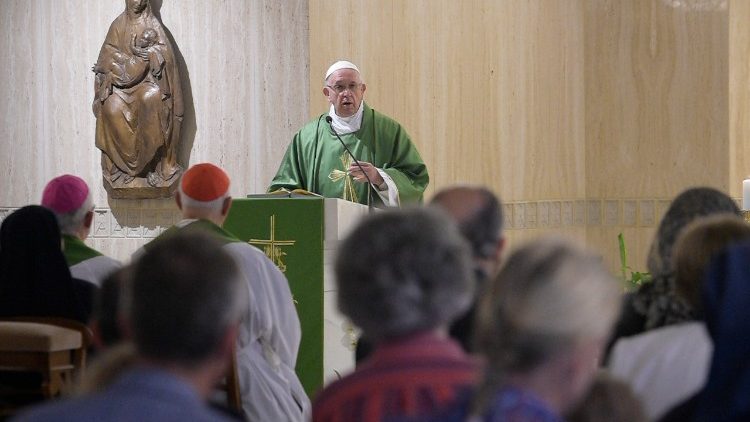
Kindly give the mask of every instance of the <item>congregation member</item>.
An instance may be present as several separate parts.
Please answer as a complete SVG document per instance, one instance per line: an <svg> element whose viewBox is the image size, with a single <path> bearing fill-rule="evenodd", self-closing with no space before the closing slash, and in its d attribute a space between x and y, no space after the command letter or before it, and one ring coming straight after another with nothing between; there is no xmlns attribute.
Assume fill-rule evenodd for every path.
<svg viewBox="0 0 750 422"><path fill-rule="evenodd" d="M253 421L304 421L309 418L311 408L310 402L294 370L301 339L301 327L287 279L266 255L255 247L237 238L222 227L231 207L232 199L229 194L230 178L221 168L209 163L201 163L191 167L183 174L176 196L177 205L181 212L183 219L143 247L146 251L178 233L208 232L221 241L225 250L235 259L246 282L245 294L250 300L249 312L243 316L237 346L237 368L244 414L247 419Z"/></svg>
<svg viewBox="0 0 750 422"><path fill-rule="evenodd" d="M610 347L621 337L636 335L648 330L695 319L693 312L686 303L677 296L675 289L673 259L673 246L680 233L689 223L698 218L721 213L730 213L740 216L740 211L734 201L724 193L712 188L704 187L696 187L685 190L673 200L660 223L648 254L647 267L652 280L640 286L637 291L625 297L623 310L610 343Z"/></svg>
<svg viewBox="0 0 750 422"><path fill-rule="evenodd" d="M463 390L470 387L477 379L480 368L447 333L448 325L471 304L474 284L470 249L450 219L439 210L428 208L413 208L372 214L353 230L341 244L335 263L338 308L376 345L374 351L354 372L327 386L319 395L313 404L313 422L342 421L378 422L400 414L412 415L428 411L451 401Z"/></svg>
<svg viewBox="0 0 750 422"><path fill-rule="evenodd" d="M73 277L90 282L97 286L101 286L102 280L112 272L121 267L120 262L104 255L98 251L88 246L84 242L89 235L92 226L94 214L94 206L89 186L80 178L73 175L66 174L52 179L46 186L43 192L41 205L49 209L54 213L62 233L64 254Z"/></svg>
<svg viewBox="0 0 750 422"><path fill-rule="evenodd" d="M478 301L483 295L487 281L495 277L500 268L501 258L505 243L503 231L503 217L500 200L487 188L476 186L456 186L439 191L432 199L430 205L443 209L456 222L462 235L470 244L473 256L475 279L476 283L473 302L468 311L450 326L450 336L459 341L466 352L472 352L474 348L473 334L475 323L475 318Z"/></svg>
<svg viewBox="0 0 750 422"><path fill-rule="evenodd" d="M372 195L374 205L395 207L404 204L422 201L424 191L429 182L428 170L406 131L399 123L368 106L364 101L364 95L367 87L357 66L348 61L336 61L326 72L322 91L330 105L330 110L305 125L293 138L269 187L269 192L281 189L303 189L323 196L367 204ZM358 161L358 166L349 153Z"/></svg>
<svg viewBox="0 0 750 422"><path fill-rule="evenodd" d="M732 246L713 259L708 269L702 294L703 307L707 330L713 342L713 352L705 385L698 393L669 412L660 420L666 422L679 421L750 421L750 402L748 401L750 381L750 342L747 337L750 330L750 243L744 242Z"/></svg>
<svg viewBox="0 0 750 422"><path fill-rule="evenodd" d="M503 235L503 217L499 199L487 188L467 185L450 187L440 191L431 200L430 205L442 210L458 225L461 234L471 247L473 257L475 281L474 298L469 309L453 322L449 329L450 336L461 344L465 351L470 352L474 351L473 332L477 301L481 296L487 279L494 277L499 269L505 239ZM356 359L358 363L362 361L371 353L372 345L368 339L360 338L356 348Z"/></svg>
<svg viewBox="0 0 750 422"><path fill-rule="evenodd" d="M685 301L694 312L696 319L662 327L637 335L620 339L614 346L608 365L612 373L630 384L644 404L649 420L657 420L669 409L696 393L703 387L708 372L713 346L702 317L703 305L700 293L705 284L704 275L711 258L732 244L745 240L750 240L750 226L732 213L701 218L688 225L675 243L673 258L675 270L675 286L678 297Z"/></svg>
<svg viewBox="0 0 750 422"><path fill-rule="evenodd" d="M72 278L61 248L62 243L60 229L53 213L44 207L31 205L19 209L7 216L0 227L0 316L8 317L23 316L48 317L58 317L72 319L86 324L91 313L96 286L90 283Z"/></svg>
<svg viewBox="0 0 750 422"><path fill-rule="evenodd" d="M240 329L239 325L248 305L245 283L234 260L222 247L221 243L207 234L185 233L175 235L150 248L136 264L125 302L125 323L132 335L136 352L136 361L103 390L77 398L43 405L20 415L16 420L20 422L67 421L226 421L232 420L208 408L206 402L215 385L226 373Z"/></svg>
<svg viewBox="0 0 750 422"><path fill-rule="evenodd" d="M618 313L619 294L617 283L601 263L598 257L569 242L556 238L541 238L522 247L510 255L500 272L489 286L480 306L476 336L478 349L486 361L483 378L474 392L463 397L453 405L421 420L440 421L467 421L562 422L564 414L571 410L585 395L597 372L597 362Z"/></svg>
<svg viewBox="0 0 750 422"><path fill-rule="evenodd" d="M121 300L124 290L130 282L132 275L132 266L125 266L108 275L103 281L98 291L94 302L94 306L90 324L93 334L93 342L98 349L105 350L121 342L125 337L120 324L120 320L122 317Z"/></svg>

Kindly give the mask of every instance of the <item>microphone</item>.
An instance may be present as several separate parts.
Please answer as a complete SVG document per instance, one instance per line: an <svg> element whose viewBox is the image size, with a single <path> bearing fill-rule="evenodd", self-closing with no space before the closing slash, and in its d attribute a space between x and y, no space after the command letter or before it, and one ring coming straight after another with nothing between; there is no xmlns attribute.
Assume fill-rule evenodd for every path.
<svg viewBox="0 0 750 422"><path fill-rule="evenodd" d="M329 125L331 130L340 142L343 147L348 154L353 160L362 172L367 180L368 184L368 207L371 212L373 207L372 200L372 189L374 189L374 186L371 180L359 162L345 144L343 140L332 126L332 118L330 115L326 117L326 121Z"/></svg>

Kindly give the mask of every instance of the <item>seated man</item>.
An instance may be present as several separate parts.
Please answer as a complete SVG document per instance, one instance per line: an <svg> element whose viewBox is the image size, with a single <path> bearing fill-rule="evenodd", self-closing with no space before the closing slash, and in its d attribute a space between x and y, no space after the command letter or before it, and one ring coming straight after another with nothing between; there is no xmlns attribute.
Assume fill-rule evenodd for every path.
<svg viewBox="0 0 750 422"><path fill-rule="evenodd" d="M442 212L432 209L396 210L373 214L351 233L339 248L335 269L338 288L338 307L376 345L373 353L351 374L325 388L313 405L313 421L381 421L397 415L413 415L430 410L453 399L462 390L473 384L477 378L479 367L447 334L448 324L470 306L474 286L471 253L456 227Z"/></svg>
<svg viewBox="0 0 750 422"><path fill-rule="evenodd" d="M72 277L90 282L97 286L101 285L103 279L111 273L121 267L120 262L101 253L86 245L84 241L89 235L93 220L93 211L94 207L89 187L81 178L66 174L52 179L44 189L41 205L51 210L55 215L63 237L63 251L71 273Z"/></svg>
<svg viewBox="0 0 750 422"><path fill-rule="evenodd" d="M230 180L224 171L212 164L204 163L194 165L183 174L176 197L177 204L182 213L184 219L145 246L146 251L179 232L208 232L221 241L225 250L234 257L247 284L246 292L250 301L250 311L243 317L237 347L237 363L243 410L247 419L253 421L304 421L309 418L310 402L294 370L301 337L301 328L287 279L262 251L239 239L222 228L232 203L229 193Z"/></svg>
<svg viewBox="0 0 750 422"><path fill-rule="evenodd" d="M137 355L136 363L101 391L74 399L43 405L19 416L18 421L104 421L108 420L159 421L230 421L221 414L210 410L205 403L214 386L226 373L238 334L240 321L248 306L245 284L232 257L222 249L219 242L204 234L179 234L160 243L150 250L136 263L125 312L126 325L132 333Z"/></svg>

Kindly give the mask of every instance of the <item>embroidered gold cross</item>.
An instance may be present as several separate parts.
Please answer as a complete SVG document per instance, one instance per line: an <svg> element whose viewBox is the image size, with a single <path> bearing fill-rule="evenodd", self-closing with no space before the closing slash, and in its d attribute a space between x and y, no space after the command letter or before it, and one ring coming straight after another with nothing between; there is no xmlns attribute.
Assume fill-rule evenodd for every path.
<svg viewBox="0 0 750 422"><path fill-rule="evenodd" d="M354 202L359 202L357 193L354 187L353 178L346 172L352 164L352 158L345 152L339 157L345 171L337 169L333 169L328 176L331 181L337 182L343 179L344 181L344 185L342 195L342 199Z"/></svg>
<svg viewBox="0 0 750 422"><path fill-rule="evenodd" d="M251 239L247 242L260 247L262 246L264 252L272 262L277 265L281 272L286 272L287 267L283 260L283 256L288 255L280 248L283 246L292 246L297 242L293 240L277 240L275 237L275 215L271 215L270 220L270 234L269 239Z"/></svg>

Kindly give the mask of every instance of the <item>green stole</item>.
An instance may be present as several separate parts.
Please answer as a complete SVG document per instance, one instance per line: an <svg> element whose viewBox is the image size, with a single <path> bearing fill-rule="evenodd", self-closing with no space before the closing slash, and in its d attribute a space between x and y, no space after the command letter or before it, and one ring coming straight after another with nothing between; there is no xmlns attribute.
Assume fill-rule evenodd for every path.
<svg viewBox="0 0 750 422"><path fill-rule="evenodd" d="M69 267L77 264L81 262L98 256L102 256L102 254L86 245L82 240L75 236L67 234L62 234L64 253L65 258Z"/></svg>
<svg viewBox="0 0 750 422"><path fill-rule="evenodd" d="M219 240L222 245L238 242L243 242L221 227L210 221L205 219L197 219L182 227L173 226L166 230L160 235L150 242L143 246L146 252L164 240L177 234L178 233L207 233Z"/></svg>

